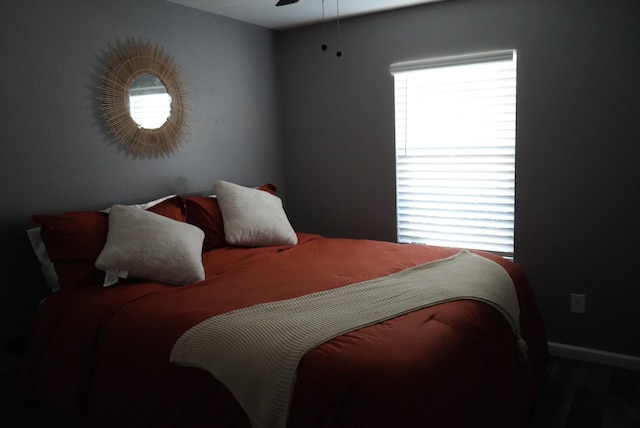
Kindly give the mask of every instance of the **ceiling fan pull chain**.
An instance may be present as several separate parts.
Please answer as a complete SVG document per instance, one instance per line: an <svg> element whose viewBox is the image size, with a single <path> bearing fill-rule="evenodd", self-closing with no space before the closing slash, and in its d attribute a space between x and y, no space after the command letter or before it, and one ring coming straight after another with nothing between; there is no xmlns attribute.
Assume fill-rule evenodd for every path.
<svg viewBox="0 0 640 428"><path fill-rule="evenodd" d="M324 0L322 0L322 13L323 41L321 48L324 51L326 51L328 47L327 48L326 40L325 21L325 4Z"/></svg>
<svg viewBox="0 0 640 428"><path fill-rule="evenodd" d="M337 58L338 57L342 57L342 53L340 49L340 15L339 0L336 0L337 14L336 21L337 29L337 33L338 49L336 53Z"/></svg>

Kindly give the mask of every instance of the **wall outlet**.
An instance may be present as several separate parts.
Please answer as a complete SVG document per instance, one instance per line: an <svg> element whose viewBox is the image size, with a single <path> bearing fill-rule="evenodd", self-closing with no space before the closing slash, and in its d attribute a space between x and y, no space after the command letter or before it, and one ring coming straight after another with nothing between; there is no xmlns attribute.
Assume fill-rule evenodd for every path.
<svg viewBox="0 0 640 428"><path fill-rule="evenodd" d="M571 313L584 314L586 313L586 294L577 294L571 293L571 303L570 310L571 308Z"/></svg>

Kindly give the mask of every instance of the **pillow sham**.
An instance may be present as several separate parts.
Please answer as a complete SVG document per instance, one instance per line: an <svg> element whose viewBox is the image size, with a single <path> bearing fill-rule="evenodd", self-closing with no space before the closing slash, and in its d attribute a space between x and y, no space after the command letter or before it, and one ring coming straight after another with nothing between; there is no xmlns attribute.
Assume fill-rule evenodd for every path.
<svg viewBox="0 0 640 428"><path fill-rule="evenodd" d="M283 208L281 199L273 194L258 189L245 187L225 181L217 181L214 186L223 219L226 242L232 245L254 247L262 246L297 245L297 236L289 221Z"/></svg>
<svg viewBox="0 0 640 428"><path fill-rule="evenodd" d="M108 228L108 214L97 211L78 211L54 215L30 215L31 220L40 227L40 234L46 249L46 253L53 264L57 275L60 289L68 289L101 283L104 275L92 265L102 249L106 240Z"/></svg>
<svg viewBox="0 0 640 428"><path fill-rule="evenodd" d="M95 261L105 245L108 229L108 213L101 211L75 211L52 215L36 214L28 216L38 227L28 231L29 238L39 260L41 267L45 273L45 279L53 292L59 289L70 289L103 283L104 273L95 267ZM186 221L184 204L181 198L174 195L170 197L146 203L149 211L180 221Z"/></svg>
<svg viewBox="0 0 640 428"><path fill-rule="evenodd" d="M52 291L57 291L60 289L57 274L55 270L55 267L48 256L46 247L41 237L41 227L35 227L27 230L26 232L30 241L33 250L39 262L42 273L46 283Z"/></svg>
<svg viewBox="0 0 640 428"><path fill-rule="evenodd" d="M168 218L137 207L114 205L109 211L108 233L104 247L95 262L95 267L107 273L104 284L108 286L116 282L118 277L126 278L130 275L138 278L178 285L182 285L202 281L205 277L201 254L204 236L204 232L195 226Z"/></svg>
<svg viewBox="0 0 640 428"><path fill-rule="evenodd" d="M224 247L228 245L225 239L222 215L216 197L213 195L200 197L196 196L183 198L185 202L187 223L191 224L203 230L205 236L203 244L203 253L215 249Z"/></svg>

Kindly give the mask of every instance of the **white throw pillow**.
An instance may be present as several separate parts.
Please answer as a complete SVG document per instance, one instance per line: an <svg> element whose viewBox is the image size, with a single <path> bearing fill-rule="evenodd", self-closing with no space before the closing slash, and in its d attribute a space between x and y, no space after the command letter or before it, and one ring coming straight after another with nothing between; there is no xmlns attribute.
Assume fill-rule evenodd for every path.
<svg viewBox="0 0 640 428"><path fill-rule="evenodd" d="M172 284L180 285L202 281L205 277L201 254L204 235L202 230L192 225L174 220L137 207L114 205L109 211L109 229L105 246L96 261L95 266L99 269L107 272L107 277L125 277L129 276ZM107 278L105 285L115 282Z"/></svg>
<svg viewBox="0 0 640 428"><path fill-rule="evenodd" d="M46 247L41 237L41 227L36 227L27 230L26 232L28 236L34 252L36 255L40 265L45 281L52 291L57 291L60 289L57 275L54 264L51 261L48 255Z"/></svg>
<svg viewBox="0 0 640 428"><path fill-rule="evenodd" d="M217 181L214 186L222 216L226 242L232 245L252 247L286 245L296 245L298 241L297 236L289 221L283 208L281 199L274 195L262 190L242 186L224 181Z"/></svg>
<svg viewBox="0 0 640 428"><path fill-rule="evenodd" d="M36 227L27 230L26 232L40 265L46 283L50 288L52 292L58 291L60 289L57 275L54 264L51 261L48 255L46 247L41 237L41 227ZM164 201L176 196L174 193L145 203L133 205L134 206L146 209L150 208ZM101 211L109 213L110 208L108 208Z"/></svg>

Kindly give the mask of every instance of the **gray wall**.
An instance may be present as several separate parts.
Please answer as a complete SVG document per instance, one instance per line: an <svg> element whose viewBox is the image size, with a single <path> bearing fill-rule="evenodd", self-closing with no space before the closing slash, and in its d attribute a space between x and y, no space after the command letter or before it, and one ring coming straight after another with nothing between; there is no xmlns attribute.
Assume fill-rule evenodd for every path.
<svg viewBox="0 0 640 428"><path fill-rule="evenodd" d="M518 49L518 93L516 258L530 279L546 321L550 340L640 356L640 281L637 277L640 198L639 141L640 3L635 0L456 0L372 16L341 21L341 59L336 58L335 24L327 24L328 52L321 52L321 25L277 33L159 0L43 1L4 2L0 16L0 174L0 332L4 343L24 337L34 305L45 290L33 288L40 280L24 232L28 213L100 208L114 203L143 201L168 193L206 192L219 177L251 185L271 181L286 189L285 206L296 229L336 236L396 240L393 108L393 82L388 70L392 62L487 50L514 48ZM108 45L127 36L147 38L167 48L182 66L193 98L194 119L189 140L177 154L165 159L135 159L118 149L105 134L95 99L101 58ZM568 313L570 292L587 293L587 315L579 316Z"/></svg>
<svg viewBox="0 0 640 428"><path fill-rule="evenodd" d="M77 0L39 1L3 1L0 16L0 143L0 332L3 342L19 340L28 329L29 317L42 290L33 288L41 278L34 274L34 262L24 230L32 226L26 217L30 213L102 208L117 202L125 203L145 201L169 193L194 193L211 191L214 181L222 178L245 184L263 184L267 180L283 186L277 93L274 32L160 0ZM127 37L141 37L165 47L182 67L193 106L193 120L189 140L176 155L162 159L136 159L121 150L105 133L97 108L97 86L106 48Z"/></svg>
<svg viewBox="0 0 640 428"><path fill-rule="evenodd" d="M322 26L315 26L278 33L279 63L282 68L287 210L296 228L336 236L395 240L393 81L388 68L393 62L515 47L518 52L517 177L516 214L516 259L527 275L538 298L551 341L640 356L640 279L638 275L640 228L640 107L640 3L636 0L455 0L340 22L342 58L333 55L337 45L334 22L327 25L328 52L321 52ZM572 292L587 294L587 315L569 313L569 297Z"/></svg>

